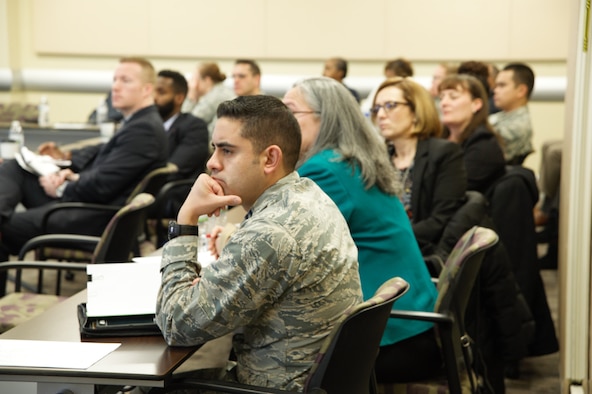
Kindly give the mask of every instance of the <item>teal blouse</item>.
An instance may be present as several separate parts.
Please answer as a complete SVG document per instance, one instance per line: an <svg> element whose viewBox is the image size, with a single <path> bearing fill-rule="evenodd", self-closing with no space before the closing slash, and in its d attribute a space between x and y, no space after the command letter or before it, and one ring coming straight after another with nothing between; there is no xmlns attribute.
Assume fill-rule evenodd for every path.
<svg viewBox="0 0 592 394"><path fill-rule="evenodd" d="M358 250L359 269L364 299L370 298L383 282L398 275L410 283L410 290L395 303L394 309L422 311L433 311L437 292L428 272L412 230L410 222L398 197L388 195L375 186L366 191L358 165L354 168L344 161L340 160L340 154L333 150L324 150L308 159L298 170L299 174L315 181L336 204L347 221L351 233ZM411 320L389 319L386 330L381 342L381 346L393 344L421 333L431 328L432 323Z"/></svg>

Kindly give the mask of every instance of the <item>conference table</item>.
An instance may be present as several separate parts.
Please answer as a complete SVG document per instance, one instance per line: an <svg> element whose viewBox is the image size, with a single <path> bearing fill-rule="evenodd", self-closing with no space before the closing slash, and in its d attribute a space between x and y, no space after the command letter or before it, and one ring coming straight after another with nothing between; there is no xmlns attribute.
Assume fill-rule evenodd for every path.
<svg viewBox="0 0 592 394"><path fill-rule="evenodd" d="M194 353L199 347L169 347L161 336L114 337L97 339L81 339L77 314L77 304L87 301L86 290L82 291L63 301L34 318L0 335L0 339L72 342L97 342L120 343L120 346L86 369L72 368L58 368L22 367L0 365L0 393L17 393L56 394L68 389L77 394L94 394L94 385L122 385L153 387L164 387L175 369ZM34 351L31 357L35 357Z"/></svg>

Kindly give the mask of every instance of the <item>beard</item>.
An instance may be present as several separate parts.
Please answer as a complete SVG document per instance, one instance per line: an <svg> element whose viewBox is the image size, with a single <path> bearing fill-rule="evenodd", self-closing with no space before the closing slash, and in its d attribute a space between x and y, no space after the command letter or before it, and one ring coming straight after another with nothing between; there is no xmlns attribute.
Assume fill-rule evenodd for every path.
<svg viewBox="0 0 592 394"><path fill-rule="evenodd" d="M165 120L169 119L173 114L174 108L174 104L173 100L172 100L168 102L157 106L158 111L162 119Z"/></svg>

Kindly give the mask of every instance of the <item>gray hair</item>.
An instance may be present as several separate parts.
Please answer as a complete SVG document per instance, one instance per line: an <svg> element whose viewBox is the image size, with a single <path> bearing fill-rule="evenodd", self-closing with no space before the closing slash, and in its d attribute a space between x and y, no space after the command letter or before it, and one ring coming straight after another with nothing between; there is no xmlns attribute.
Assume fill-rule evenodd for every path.
<svg viewBox="0 0 592 394"><path fill-rule="evenodd" d="M314 77L297 82L294 87L299 89L311 110L316 111L320 120L320 132L312 147L306 152L300 160L300 164L315 154L326 149L333 149L339 152L345 160L353 167L358 164L366 190L375 185L382 191L390 195L400 195L402 189L388 155L386 146L368 120L364 117L353 95L340 83L330 78L322 77Z"/></svg>

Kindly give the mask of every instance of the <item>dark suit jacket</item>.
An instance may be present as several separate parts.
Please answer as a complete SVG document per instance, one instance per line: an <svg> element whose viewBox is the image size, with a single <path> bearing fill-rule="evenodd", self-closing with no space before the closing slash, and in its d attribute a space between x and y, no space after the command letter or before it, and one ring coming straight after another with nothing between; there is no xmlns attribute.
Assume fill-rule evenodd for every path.
<svg viewBox="0 0 592 394"><path fill-rule="evenodd" d="M77 182L70 183L65 190L61 201L79 201L106 204L122 205L136 185L151 171L159 167L165 166L167 162L167 142L162 121L155 106L151 105L134 113L113 136L107 143L72 151L72 168L81 175Z"/></svg>
<svg viewBox="0 0 592 394"><path fill-rule="evenodd" d="M539 269L537 257L537 245L534 221L532 211L538 199L538 192L535 175L532 170L519 166L508 166L506 174L487 190L486 196L490 203L491 217L501 240L504 244L508 253L516 279L533 314L536 324L536 331L534 341L530 344L529 355L533 356L552 353L558 349L558 345L553 323Z"/></svg>
<svg viewBox="0 0 592 394"><path fill-rule="evenodd" d="M412 175L413 186L411 199L412 219L412 227L419 244L424 253L432 253L427 247L437 244L448 221L464 201L467 187L467 181L462 152L458 144L438 138L432 138L425 140L419 140L417 148Z"/></svg>
<svg viewBox="0 0 592 394"><path fill-rule="evenodd" d="M149 106L138 111L131 116L107 143L92 146L72 151L72 169L80 174L80 180L70 183L65 190L61 201L77 201L107 204L122 205L136 185L152 170L167 165L167 143L161 118L155 106Z"/></svg>
<svg viewBox="0 0 592 394"><path fill-rule="evenodd" d="M499 144L494 134L492 133L483 126L479 126L468 139L461 144L464 154L465 165L467 173L468 190L475 190L484 193L489 186L505 173L505 160L502 149Z"/></svg>
<svg viewBox="0 0 592 394"><path fill-rule="evenodd" d="M171 176L169 180L191 178L195 178L206 169L206 163L209 157L208 140L209 137L208 132L207 125L203 120L188 113L180 113L175 121L166 133L168 137L168 160L178 166L179 172Z"/></svg>
<svg viewBox="0 0 592 394"><path fill-rule="evenodd" d="M134 187L152 170L167 165L167 142L161 118L155 106L149 106L134 113L114 135L109 142L72 151L72 169L81 175L79 180L68 184L61 199L53 199L47 196L40 186L37 177L23 170L14 162L4 163L1 176L3 185L8 183L8 179L15 178L20 181L7 189L3 189L3 196L0 201L12 201L20 195L27 207L25 211L12 214L0 221L0 229L3 233L2 243L14 254L18 253L23 244L32 237L46 233L67 233L100 236L113 213L97 212L90 213L86 210L63 210L52 215L47 227L42 227L42 219L47 211L59 201L93 203L115 205L123 205Z"/></svg>

